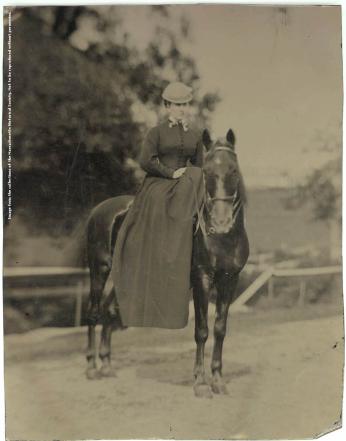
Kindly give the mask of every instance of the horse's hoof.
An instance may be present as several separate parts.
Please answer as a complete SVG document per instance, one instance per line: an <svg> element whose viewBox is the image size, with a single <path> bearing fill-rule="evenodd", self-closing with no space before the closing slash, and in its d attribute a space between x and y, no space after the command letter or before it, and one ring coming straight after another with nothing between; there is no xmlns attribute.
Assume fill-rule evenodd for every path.
<svg viewBox="0 0 346 441"><path fill-rule="evenodd" d="M219 377L217 378L212 380L211 383L211 388L213 392L213 393L223 395L228 395L229 393L227 388L224 382L221 377Z"/></svg>
<svg viewBox="0 0 346 441"><path fill-rule="evenodd" d="M86 375L87 379L91 380L100 379L101 377L101 375L99 371L95 368L88 368L86 371Z"/></svg>
<svg viewBox="0 0 346 441"><path fill-rule="evenodd" d="M117 377L117 374L115 368L110 366L102 366L99 371L101 376L104 377Z"/></svg>
<svg viewBox="0 0 346 441"><path fill-rule="evenodd" d="M214 397L213 396L211 389L209 385L205 383L204 384L199 383L201 384L195 384L194 387L194 392L196 397L201 398L206 398L210 399Z"/></svg>

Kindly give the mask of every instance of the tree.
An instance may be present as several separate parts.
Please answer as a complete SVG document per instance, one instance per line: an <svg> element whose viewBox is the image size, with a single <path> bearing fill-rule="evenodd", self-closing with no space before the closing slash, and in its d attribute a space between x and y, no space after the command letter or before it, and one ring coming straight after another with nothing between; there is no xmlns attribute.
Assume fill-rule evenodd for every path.
<svg viewBox="0 0 346 441"><path fill-rule="evenodd" d="M180 37L188 35L189 27L185 19L178 31L166 29L158 22L153 38L142 52L129 42L117 7L43 7L21 8L15 23L13 62L14 69L13 136L13 181L14 213L19 215L30 225L33 232L45 231L52 235L68 234L84 214L100 201L115 195L134 192L138 183L136 179L136 159L143 136L148 127L150 112L156 111L161 100L160 94L168 79L168 74L195 85L199 82L196 63L179 48ZM210 93L199 99L206 104L207 111L200 109L200 117L207 125L208 113L212 111L218 99L217 95ZM169 9L161 6L150 9L153 14L164 15L169 18ZM90 27L83 37L85 22ZM4 130L4 146L8 136ZM145 112L137 112L141 105ZM7 69L5 65L5 83Z"/></svg>
<svg viewBox="0 0 346 441"><path fill-rule="evenodd" d="M313 219L327 224L329 229L329 256L332 261L338 261L341 257L341 226L342 216L341 212L342 200L342 159L340 142L331 137L327 140L323 136L320 140L320 146L317 150L328 153L332 159L328 160L324 165L314 171L306 177L304 181L295 188L293 193L286 201L286 206L293 209L307 204L311 205Z"/></svg>

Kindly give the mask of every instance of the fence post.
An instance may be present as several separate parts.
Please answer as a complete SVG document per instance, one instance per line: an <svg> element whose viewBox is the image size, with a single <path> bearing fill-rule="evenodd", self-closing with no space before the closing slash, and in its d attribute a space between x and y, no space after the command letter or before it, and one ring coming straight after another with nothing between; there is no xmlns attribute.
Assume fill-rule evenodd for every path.
<svg viewBox="0 0 346 441"><path fill-rule="evenodd" d="M299 290L298 305L300 306L304 306L305 302L306 294L306 280L304 279L303 278L300 282L299 286Z"/></svg>
<svg viewBox="0 0 346 441"><path fill-rule="evenodd" d="M84 283L84 279L78 281L76 288L76 293L75 312L75 325L76 327L81 325L82 302L83 294Z"/></svg>
<svg viewBox="0 0 346 441"><path fill-rule="evenodd" d="M249 299L253 297L259 289L263 287L273 275L274 267L270 267L266 270L255 279L240 296L237 297L235 301L231 304L230 309L232 311L236 311L242 308Z"/></svg>
<svg viewBox="0 0 346 441"><path fill-rule="evenodd" d="M268 298L269 300L273 300L274 296L274 276L273 276L269 279L268 284Z"/></svg>

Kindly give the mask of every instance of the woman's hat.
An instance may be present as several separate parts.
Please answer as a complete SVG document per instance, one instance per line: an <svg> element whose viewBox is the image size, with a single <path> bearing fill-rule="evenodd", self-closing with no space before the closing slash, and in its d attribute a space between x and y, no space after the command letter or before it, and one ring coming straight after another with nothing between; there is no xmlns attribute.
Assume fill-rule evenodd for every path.
<svg viewBox="0 0 346 441"><path fill-rule="evenodd" d="M168 85L164 90L162 94L162 98L167 101L177 104L189 103L192 99L192 88L187 86L180 82L173 82Z"/></svg>

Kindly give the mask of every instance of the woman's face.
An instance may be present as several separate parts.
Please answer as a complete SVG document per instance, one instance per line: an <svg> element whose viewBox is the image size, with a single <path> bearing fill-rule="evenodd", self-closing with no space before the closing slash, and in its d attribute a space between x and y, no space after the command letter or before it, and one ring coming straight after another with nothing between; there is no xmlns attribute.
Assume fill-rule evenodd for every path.
<svg viewBox="0 0 346 441"><path fill-rule="evenodd" d="M174 119L178 120L185 119L189 114L190 108L190 104L189 103L177 104L173 103L169 103L168 108L167 106L168 115Z"/></svg>

